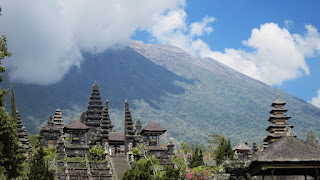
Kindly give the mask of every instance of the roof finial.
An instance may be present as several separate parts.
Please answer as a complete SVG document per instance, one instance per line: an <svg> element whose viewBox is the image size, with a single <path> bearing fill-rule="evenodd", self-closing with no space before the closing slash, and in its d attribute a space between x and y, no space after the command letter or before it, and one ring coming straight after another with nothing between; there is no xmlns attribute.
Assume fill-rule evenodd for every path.
<svg viewBox="0 0 320 180"><path fill-rule="evenodd" d="M288 126L284 129L285 131L287 136L290 136L291 132L291 128Z"/></svg>
<svg viewBox="0 0 320 180"><path fill-rule="evenodd" d="M278 93L276 99L280 99L280 97Z"/></svg>

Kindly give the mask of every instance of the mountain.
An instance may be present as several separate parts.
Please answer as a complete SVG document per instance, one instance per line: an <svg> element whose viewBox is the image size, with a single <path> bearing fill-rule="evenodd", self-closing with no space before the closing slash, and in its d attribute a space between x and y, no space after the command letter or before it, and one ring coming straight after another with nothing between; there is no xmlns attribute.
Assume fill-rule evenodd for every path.
<svg viewBox="0 0 320 180"><path fill-rule="evenodd" d="M230 138L234 144L241 140L256 141L260 142L267 133L265 129L269 124L268 119L271 104L279 93L281 99L287 101L288 115L293 117L287 122L296 126L291 131L303 139L308 130L313 130L316 135L320 136L320 109L304 101L238 72L210 58L199 59L193 57L179 48L165 45L146 44L134 40L129 46L122 49L108 50L100 54L84 53L81 68L73 67L60 82L49 86L29 85L14 83L16 103L28 132L37 133L40 126L44 124L49 114L53 114L57 106L61 109L64 116L65 124L75 118L79 118L81 114L86 108L94 81L98 82L103 100L109 99L109 104L111 115L111 119L117 130L123 130L124 114L124 100L127 99L130 105L134 120L141 119L144 126L153 120L168 129L168 137L171 136L178 140L196 143L206 143L209 134L221 134ZM9 87L6 81L5 86Z"/></svg>

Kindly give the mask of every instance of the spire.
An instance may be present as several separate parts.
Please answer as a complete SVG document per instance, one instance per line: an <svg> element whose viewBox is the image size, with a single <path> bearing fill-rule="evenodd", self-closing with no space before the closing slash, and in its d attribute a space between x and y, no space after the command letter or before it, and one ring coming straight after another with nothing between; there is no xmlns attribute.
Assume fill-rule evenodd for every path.
<svg viewBox="0 0 320 180"><path fill-rule="evenodd" d="M102 114L103 108L100 93L98 83L97 85L97 81L95 81L89 100L86 113L85 124L89 126L93 126L97 127L100 125L100 121L102 117Z"/></svg>
<svg viewBox="0 0 320 180"><path fill-rule="evenodd" d="M131 136L129 135L134 135L133 126L133 122L130 110L129 105L125 99L125 133L126 137L127 135Z"/></svg>
<svg viewBox="0 0 320 180"><path fill-rule="evenodd" d="M112 126L108 111L108 98L104 106L104 109L102 114L101 125L100 123L101 133L102 141L108 141L109 138L108 133L112 131L113 125Z"/></svg>
<svg viewBox="0 0 320 180"><path fill-rule="evenodd" d="M295 136L288 133L288 129L291 129L295 126L286 123L291 117L284 114L289 110L285 108L282 107L286 104L286 102L280 99L279 95L277 95L276 100L270 105L274 108L270 111L270 117L268 121L270 122L270 123L269 127L265 129L269 132L269 135L264 139L265 145L270 144L274 142L278 139L284 136Z"/></svg>
<svg viewBox="0 0 320 180"><path fill-rule="evenodd" d="M60 108L56 109L54 116L53 123L54 121L54 126L61 128L62 128L64 124L63 123L62 114L60 109L58 109Z"/></svg>
<svg viewBox="0 0 320 180"><path fill-rule="evenodd" d="M27 150L29 150L31 147L29 143L28 134L26 129L22 123L21 117L19 112L17 109L16 113L17 121L17 129L19 142L21 143L23 148Z"/></svg>

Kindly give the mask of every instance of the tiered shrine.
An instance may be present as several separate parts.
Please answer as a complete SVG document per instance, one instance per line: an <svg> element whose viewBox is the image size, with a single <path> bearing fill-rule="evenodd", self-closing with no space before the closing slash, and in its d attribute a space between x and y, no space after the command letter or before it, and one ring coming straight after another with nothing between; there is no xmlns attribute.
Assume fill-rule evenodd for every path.
<svg viewBox="0 0 320 180"><path fill-rule="evenodd" d="M284 114L289 110L283 107L286 103L286 102L280 99L278 94L276 99L272 104L273 109L270 112L271 116L268 120L270 123L269 127L265 129L269 132L269 134L264 140L264 147L265 147L270 144L271 144L282 137L287 136L294 136L295 138L295 135L290 134L290 130L295 126L286 123L291 117Z"/></svg>
<svg viewBox="0 0 320 180"><path fill-rule="evenodd" d="M50 115L47 121L47 122L46 126L42 127L41 127L38 139L42 145L48 148L52 146L56 146L59 138L62 134L63 122L61 110L58 108L55 112L54 117L53 117Z"/></svg>

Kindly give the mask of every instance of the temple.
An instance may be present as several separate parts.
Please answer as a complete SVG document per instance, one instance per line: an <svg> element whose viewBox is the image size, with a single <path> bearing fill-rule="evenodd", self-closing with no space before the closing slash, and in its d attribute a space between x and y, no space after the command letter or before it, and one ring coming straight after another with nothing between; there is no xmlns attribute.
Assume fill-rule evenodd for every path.
<svg viewBox="0 0 320 180"><path fill-rule="evenodd" d="M271 115L269 119L267 120L271 123L267 129L265 130L269 132L269 134L264 140L264 147L269 146L267 145L271 144L282 137L287 136L288 132L290 135L291 136L295 136L290 134L290 130L295 126L286 123L291 117L284 114L289 110L285 108L282 107L286 104L286 102L280 99L278 94L276 99L272 104L273 109L270 112Z"/></svg>
<svg viewBox="0 0 320 180"><path fill-rule="evenodd" d="M47 148L51 147L52 146L56 146L57 144L57 142L62 133L63 123L62 114L60 109L58 108L55 112L54 117L53 117L50 115L47 121L47 122L46 126L40 128L40 131L38 139L40 143Z"/></svg>
<svg viewBox="0 0 320 180"><path fill-rule="evenodd" d="M57 109L54 117L50 116L45 127L41 127L39 141L47 147L53 146L57 146L57 160L60 171L57 175L59 179L93 179L108 180L113 178L120 179L126 169L130 168L130 164L134 163L134 159L144 158L145 155L153 155L159 159L161 164L166 165L171 164L171 158L174 154L174 145L171 141L167 144L160 144L160 138L167 130L153 121L142 129L142 122L138 119L135 125L132 116L128 102L125 100L124 132L114 132L112 123L109 114L109 105L108 99L103 107L98 84L95 81L91 94L86 112L82 113L80 120L74 120L64 127L63 124L61 110ZM90 149L98 147L102 148L104 156L97 163L90 154ZM137 147L143 143L143 153L135 158L132 149Z"/></svg>
<svg viewBox="0 0 320 180"><path fill-rule="evenodd" d="M19 112L20 111L16 110L17 122L17 128L18 138L22 148L26 150L26 154L29 159L31 159L32 153L32 148L30 144L27 131L25 127L22 123L21 117Z"/></svg>
<svg viewBox="0 0 320 180"><path fill-rule="evenodd" d="M291 134L290 130L295 126L286 123L291 117L284 114L289 110L283 107L286 103L277 96L276 100L272 104L273 109L270 112L271 115L268 121L272 124L266 129L270 134L264 139L264 143L260 151L256 151L251 159L251 163L248 168L248 173L252 176L257 176L263 179L266 177L271 177L271 179L278 178L276 177L291 179L295 176L295 178L302 179L310 179L310 178L319 180L320 162L320 147L297 138L295 135Z"/></svg>
<svg viewBox="0 0 320 180"><path fill-rule="evenodd" d="M100 126L100 122L102 117L103 107L98 84L95 82L93 86L93 88L91 94L89 98L89 102L87 107L87 111L85 113L84 111L84 116L82 120L82 123L86 124L89 128L87 140L88 142L92 136Z"/></svg>

